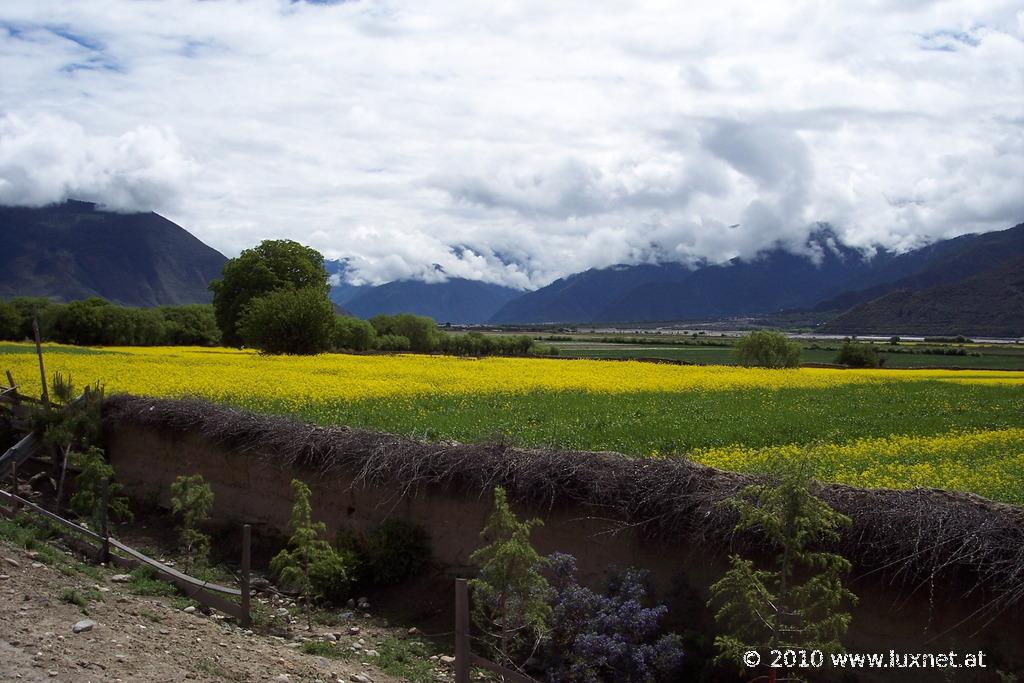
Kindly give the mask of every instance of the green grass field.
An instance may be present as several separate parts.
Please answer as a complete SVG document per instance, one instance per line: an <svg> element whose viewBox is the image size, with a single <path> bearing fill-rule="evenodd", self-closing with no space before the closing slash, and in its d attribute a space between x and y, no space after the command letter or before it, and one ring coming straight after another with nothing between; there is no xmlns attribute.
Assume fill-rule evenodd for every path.
<svg viewBox="0 0 1024 683"><path fill-rule="evenodd" d="M606 343L582 339L578 341L546 343L557 348L560 356L609 359L658 358L698 364L736 364L736 354L731 346L718 346L691 344L628 344ZM956 356L950 355L898 353L886 352L882 346L881 356L888 368L919 368L926 367L947 368L1024 370L1024 348L1017 345L989 346L966 346L966 352L977 355ZM801 355L801 363L831 364L835 362L836 350L804 346ZM909 344L905 348L915 347Z"/></svg>
<svg viewBox="0 0 1024 683"><path fill-rule="evenodd" d="M452 439L469 442L500 438L519 445L592 450L612 450L635 455L661 454L737 444L753 447L824 441L837 442L896 434L933 435L955 430L996 429L1024 426L1024 393L1019 386L968 384L926 381L837 386L829 389L751 389L704 392L635 392L615 394L580 392L545 392L393 397L356 401L324 401L296 406L294 402L264 403L264 409L322 424L345 424L434 439Z"/></svg>

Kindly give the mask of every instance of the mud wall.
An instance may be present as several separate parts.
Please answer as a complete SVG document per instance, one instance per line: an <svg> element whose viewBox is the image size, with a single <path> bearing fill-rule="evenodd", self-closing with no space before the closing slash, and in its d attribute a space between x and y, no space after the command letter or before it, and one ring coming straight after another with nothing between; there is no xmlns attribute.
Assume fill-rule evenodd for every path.
<svg viewBox="0 0 1024 683"><path fill-rule="evenodd" d="M113 468L132 497L169 507L169 486L178 475L199 473L210 483L215 495L214 517L221 523L252 523L258 535L278 535L286 531L291 505L290 479L298 477L310 486L315 517L325 522L331 535L341 528L364 532L387 518L401 518L422 525L430 534L434 559L452 574L469 573L469 556L480 544L479 532L491 507L488 498L424 486L413 495L402 495L398 487L353 485L353 478L336 472L326 478L280 465L272 458L236 453L211 443L199 435L123 424L108 429L108 452ZM860 576L850 586L860 598L847 642L851 652L933 652L984 650L994 664L1005 671L1024 671L1024 612L1012 611L994 620L973 614L987 599L982 593L963 597L935 595L925 585L912 593L871 576ZM707 600L707 587L726 569L728 548L692 546L686 543L653 543L612 519L604 519L592 509L557 507L543 510L517 509L518 514L543 517L544 526L534 531L533 540L540 553L567 552L577 557L582 579L597 585L611 567L640 566L651 571L661 594L689 597L690 610ZM989 680L984 675L963 680ZM932 680L934 670L920 679ZM705 610L695 623L708 616Z"/></svg>

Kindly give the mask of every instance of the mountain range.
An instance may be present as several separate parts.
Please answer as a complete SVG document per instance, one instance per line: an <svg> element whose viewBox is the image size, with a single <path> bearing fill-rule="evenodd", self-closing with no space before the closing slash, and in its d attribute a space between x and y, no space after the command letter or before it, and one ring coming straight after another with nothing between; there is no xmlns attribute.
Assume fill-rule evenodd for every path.
<svg viewBox="0 0 1024 683"><path fill-rule="evenodd" d="M491 323L609 323L616 322L706 320L808 309L820 312L825 320L896 291L920 293L917 302L932 297L931 288L957 283L991 271L983 281L991 285L1006 283L1014 268L1001 266L1016 257L1024 256L1024 223L1008 230L958 237L899 254L878 248L869 258L862 251L843 245L831 229L823 225L810 234L799 255L779 246L761 253L751 259L735 259L723 264L701 264L691 267L674 263L611 267L574 274L510 301L492 316ZM1009 307L1000 329L1024 329L1024 309ZM950 331L980 322L977 318L954 318L947 314L927 327L948 326ZM888 310L881 307L861 309L859 322ZM922 321L903 320L914 328L894 330L911 334L922 328ZM996 334L990 324L976 330L958 329L979 334ZM989 310L995 303L976 299L973 304ZM888 323L883 319L871 323L873 329L886 328ZM977 283L968 289L979 292ZM992 291L994 298L1003 288Z"/></svg>
<svg viewBox="0 0 1024 683"><path fill-rule="evenodd" d="M26 295L47 297L59 301L69 301L97 296L122 305L147 306L209 302L212 297L207 287L211 280L220 276L226 258L174 223L154 213L117 213L99 210L94 203L68 201L62 204L39 208L0 207L0 298Z"/></svg>
<svg viewBox="0 0 1024 683"><path fill-rule="evenodd" d="M825 323L820 330L842 334L965 334L1003 336L1024 336L1024 223L1006 230L961 236L902 253L876 249L870 255L844 244L829 226L820 224L796 250L778 245L751 258L720 263L620 265L573 274L530 293L460 277L438 282L400 280L377 286L351 284L346 260L327 261L332 301L358 317L407 311L454 324L558 324L698 321L802 311ZM20 295L46 296L61 301L100 296L122 305L144 306L210 301L207 283L219 276L226 258L176 224L154 213L112 213L86 202L71 201L43 208L0 207L0 299Z"/></svg>

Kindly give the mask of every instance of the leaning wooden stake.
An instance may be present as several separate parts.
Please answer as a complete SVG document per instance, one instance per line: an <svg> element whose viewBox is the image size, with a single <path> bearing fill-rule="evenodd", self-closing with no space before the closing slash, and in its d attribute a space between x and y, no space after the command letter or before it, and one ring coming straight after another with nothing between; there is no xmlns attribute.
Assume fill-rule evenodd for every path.
<svg viewBox="0 0 1024 683"><path fill-rule="evenodd" d="M34 312L33 317L33 329L35 345L37 354L40 373L41 385L41 399L44 405L49 406L49 400L46 376L41 346L41 340L38 322L38 316Z"/></svg>
<svg viewBox="0 0 1024 683"><path fill-rule="evenodd" d="M469 637L469 612L468 585L466 579L456 579L455 586L455 683L469 683L469 676L471 652Z"/></svg>
<svg viewBox="0 0 1024 683"><path fill-rule="evenodd" d="M243 628L251 628L250 587L251 542L251 525L245 524L242 529L242 553L241 566L240 589L241 624Z"/></svg>

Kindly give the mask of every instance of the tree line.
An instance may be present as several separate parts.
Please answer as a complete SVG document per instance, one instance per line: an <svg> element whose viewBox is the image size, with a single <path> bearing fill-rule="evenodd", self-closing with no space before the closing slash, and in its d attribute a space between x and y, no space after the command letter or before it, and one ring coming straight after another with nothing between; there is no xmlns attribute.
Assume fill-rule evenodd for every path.
<svg viewBox="0 0 1024 683"><path fill-rule="evenodd" d="M192 304L141 309L116 305L98 297L67 303L55 303L46 298L32 297L18 297L5 302L0 300L0 340L19 341L34 338L34 319L38 324L41 340L84 346L145 346L170 345L212 346L220 343L221 335L216 323L212 305Z"/></svg>
<svg viewBox="0 0 1024 683"><path fill-rule="evenodd" d="M487 356L491 355L522 356L540 353L540 347L528 336L490 336L479 333L453 334L442 332L432 318L405 313L375 316L367 321L339 313L329 298L328 276L320 252L290 240L268 240L226 262L221 278L210 284L214 303L159 307L148 309L121 306L96 297L64 304L37 297L21 297L0 303L0 340L17 341L34 338L34 321L38 322L41 340L84 346L137 346L182 345L246 347L273 354L312 354L335 351L441 353L456 355Z"/></svg>

